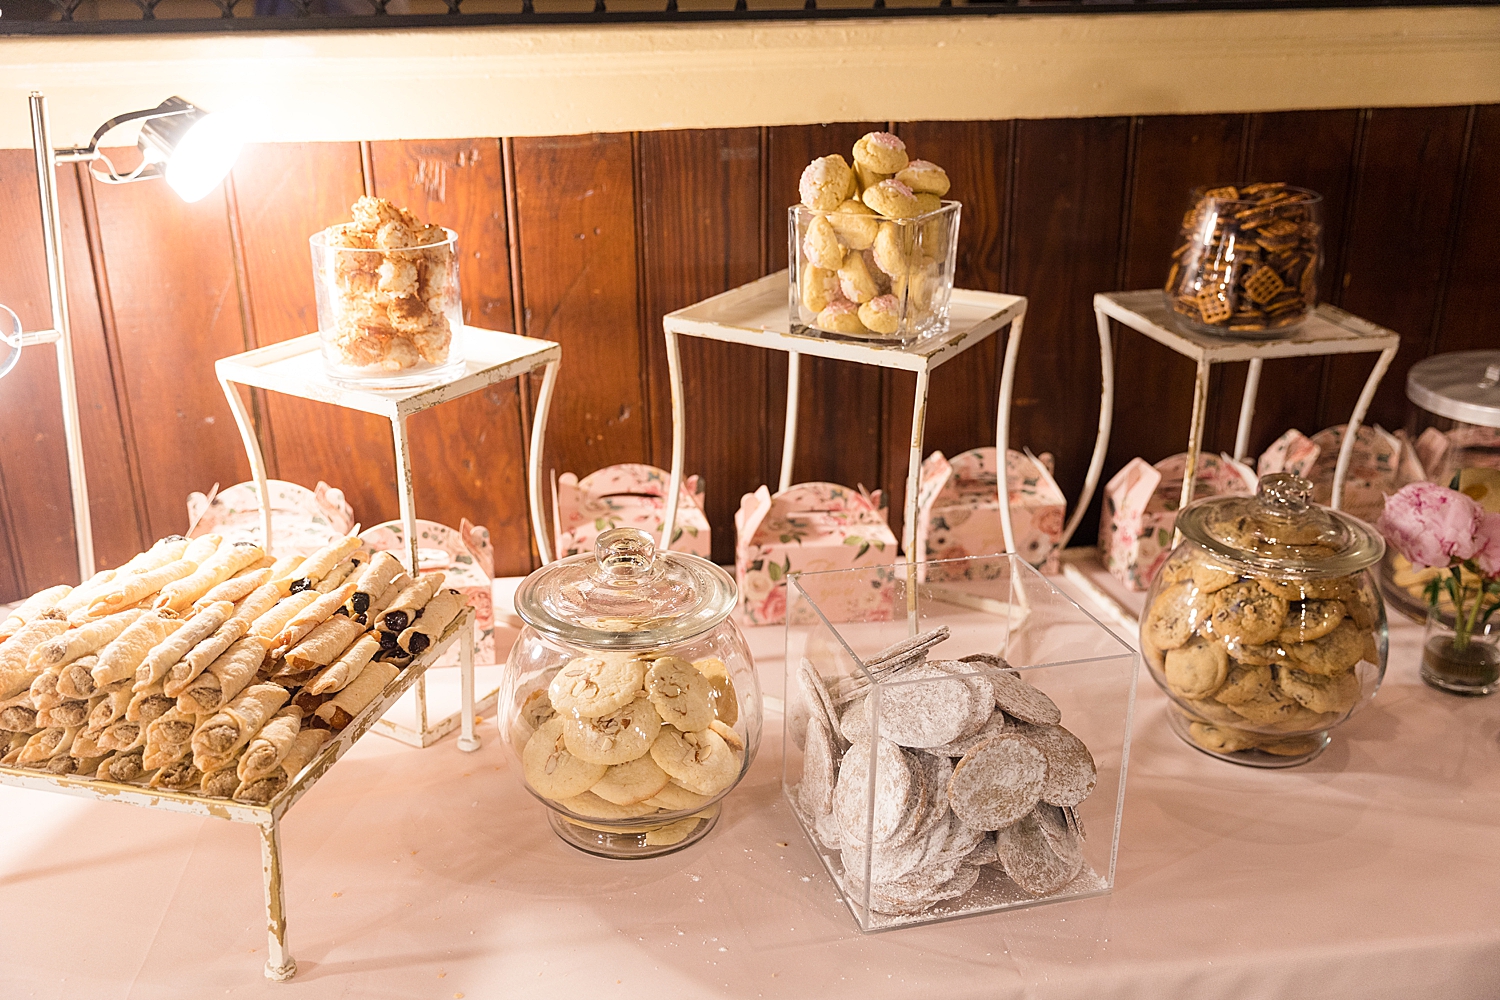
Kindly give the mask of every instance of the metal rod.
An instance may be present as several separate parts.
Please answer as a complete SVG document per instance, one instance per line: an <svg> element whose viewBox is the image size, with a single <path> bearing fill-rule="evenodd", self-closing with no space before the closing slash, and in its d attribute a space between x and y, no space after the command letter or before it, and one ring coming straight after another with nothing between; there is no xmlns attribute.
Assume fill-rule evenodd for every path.
<svg viewBox="0 0 1500 1000"><path fill-rule="evenodd" d="M1358 431L1363 421L1378 386L1398 350L1397 345L1382 351L1358 398L1342 440L1336 466L1330 505L1335 510L1341 509L1342 496L1346 477Z"/></svg>
<svg viewBox="0 0 1500 1000"><path fill-rule="evenodd" d="M1211 369L1211 363L1201 360L1197 366L1187 456L1184 471L1184 478L1179 501L1179 510L1185 508L1192 500L1195 488L1204 427ZM1180 539L1180 533L1174 530L1174 547Z"/></svg>
<svg viewBox="0 0 1500 1000"><path fill-rule="evenodd" d="M219 381L241 436L256 487L261 513L264 550L268 556L273 556L272 505L269 500L267 475L263 455L252 418L236 386L221 375Z"/></svg>
<svg viewBox="0 0 1500 1000"><path fill-rule="evenodd" d="M917 628L918 573L917 568L921 555L914 553L921 467L930 372L925 365L917 371L911 433L911 439L903 530L903 550L906 554L906 590L909 632L914 635Z"/></svg>
<svg viewBox="0 0 1500 1000"><path fill-rule="evenodd" d="M403 526L408 573L415 579L419 574L418 540L411 475L410 453L405 415L392 416L393 441L397 479L399 511Z"/></svg>
<svg viewBox="0 0 1500 1000"><path fill-rule="evenodd" d="M1015 371L1024 320L1024 312L1013 320L1008 338L1004 357L997 404L996 441L998 476L999 508L1005 552L1012 555L1016 552L1008 485L1007 461L1010 415Z"/></svg>
<svg viewBox="0 0 1500 1000"><path fill-rule="evenodd" d="M660 545L664 550L669 548L674 531L683 474L685 442L683 387L680 356L679 337L668 329L665 333L671 400L672 434L671 468Z"/></svg>
<svg viewBox="0 0 1500 1000"><path fill-rule="evenodd" d="M482 743L475 733L475 708L474 697L475 693L474 662L474 625L471 621L465 628L460 637L461 715L461 730L457 745L460 750L466 752L478 751Z"/></svg>
<svg viewBox="0 0 1500 1000"><path fill-rule="evenodd" d="M528 475L530 513L539 556L543 565L549 564L553 559L552 541L542 515L542 473L548 416L560 365L559 360L546 364L541 385L535 404L532 423Z"/></svg>
<svg viewBox="0 0 1500 1000"><path fill-rule="evenodd" d="M95 574L95 563L89 499L86 478L63 260L63 248L55 170L50 134L50 123L45 96L33 90L29 99L42 228L53 329L59 334L56 341L57 364L68 464L78 567L81 582Z"/></svg>
<svg viewBox="0 0 1500 1000"><path fill-rule="evenodd" d="M791 487L795 457L799 409L800 381L800 352L788 352L788 374L785 425L778 492L785 491Z"/></svg>
<svg viewBox="0 0 1500 1000"><path fill-rule="evenodd" d="M1101 376L1101 400L1097 435L1082 491L1062 535L1059 547L1065 550L1088 509L1102 473L1112 429L1112 416L1115 392L1114 375L1114 359L1109 316L1102 309L1103 297L1096 295L1094 306L1100 346Z"/></svg>
<svg viewBox="0 0 1500 1000"><path fill-rule="evenodd" d="M260 834L268 936L268 957L264 969L266 977L274 981L287 981L295 975L298 968L287 943L287 927L279 826L279 822L273 819L259 827Z"/></svg>
<svg viewBox="0 0 1500 1000"><path fill-rule="evenodd" d="M1242 398L1239 422L1236 435L1233 457L1236 461L1243 461L1248 450L1251 426L1253 421L1263 361L1260 357L1252 357L1249 362Z"/></svg>

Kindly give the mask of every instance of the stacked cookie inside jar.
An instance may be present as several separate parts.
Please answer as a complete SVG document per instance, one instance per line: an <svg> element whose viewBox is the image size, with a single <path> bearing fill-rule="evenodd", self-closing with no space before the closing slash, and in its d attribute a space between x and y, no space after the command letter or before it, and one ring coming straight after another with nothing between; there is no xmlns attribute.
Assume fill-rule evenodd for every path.
<svg viewBox="0 0 1500 1000"><path fill-rule="evenodd" d="M1093 756L1083 741L1061 725L1063 715L1051 698L994 654L979 653L948 661L932 650L950 637L947 625L899 642L867 659L862 672L829 678L829 666L802 659L788 709L793 741L801 743L801 775L788 794L810 836L838 862L829 865L849 901L872 916L871 926L886 926L1013 901L1052 897L1092 877L1083 855L1084 832L1079 807L1094 789L1099 776Z"/></svg>
<svg viewBox="0 0 1500 1000"><path fill-rule="evenodd" d="M903 141L893 134L873 131L854 144L852 165L837 153L815 159L805 168L799 183L800 204L789 209L789 256L792 261L791 325L794 332L907 341L944 328L952 286L960 205L943 199L951 186L945 170L932 162L910 158Z"/></svg>
<svg viewBox="0 0 1500 1000"><path fill-rule="evenodd" d="M1263 476L1257 498L1219 497L1188 506L1176 522L1185 539L1162 567L1152 585L1141 622L1141 651L1153 677L1172 699L1168 719L1180 736L1206 752L1242 763L1276 767L1306 762L1326 748L1330 732L1376 693L1384 672L1386 636L1385 611L1368 568L1380 559L1384 546L1375 530L1356 519L1311 505L1311 483L1288 474Z"/></svg>

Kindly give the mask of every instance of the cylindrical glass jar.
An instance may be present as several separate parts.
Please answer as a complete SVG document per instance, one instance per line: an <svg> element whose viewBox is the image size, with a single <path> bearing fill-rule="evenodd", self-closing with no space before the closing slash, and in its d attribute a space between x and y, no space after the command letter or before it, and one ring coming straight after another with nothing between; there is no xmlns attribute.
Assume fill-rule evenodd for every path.
<svg viewBox="0 0 1500 1000"><path fill-rule="evenodd" d="M1141 623L1140 648L1152 676L1171 699L1169 721L1179 736L1200 750L1225 760L1262 767L1287 767L1311 760L1329 744L1329 733L1374 696L1384 676L1388 626L1371 569L1385 551L1382 537L1363 521L1311 504L1311 483L1289 474L1263 476L1257 497L1216 497L1190 505L1176 519L1183 538L1152 582Z"/></svg>
<svg viewBox="0 0 1500 1000"><path fill-rule="evenodd" d="M616 528L599 534L594 553L565 558L532 573L517 590L514 605L526 624L511 651L501 695L499 721L503 738L519 762L526 787L548 808L551 827L565 842L588 853L615 858L649 857L678 850L704 837L718 819L721 799L738 783L752 762L761 736L761 694L748 646L729 616L737 599L733 579L721 568L694 555L657 551L650 536L636 528Z"/></svg>
<svg viewBox="0 0 1500 1000"><path fill-rule="evenodd" d="M1193 189L1164 290L1167 305L1182 325L1196 332L1243 339L1281 337L1295 329L1316 308L1322 256L1322 196L1309 190L1276 182Z"/></svg>
<svg viewBox="0 0 1500 1000"><path fill-rule="evenodd" d="M325 368L330 378L343 384L378 389L416 388L435 384L464 371L461 334L463 329L455 232L444 229L445 238L439 242L403 248L379 248L363 245L373 241L359 233L319 232L310 239L316 302Z"/></svg>
<svg viewBox="0 0 1500 1000"><path fill-rule="evenodd" d="M788 208L790 279L790 330L799 334L906 343L946 331L954 279L961 203L945 200L937 209L910 219L889 219L865 211L818 212L799 205Z"/></svg>

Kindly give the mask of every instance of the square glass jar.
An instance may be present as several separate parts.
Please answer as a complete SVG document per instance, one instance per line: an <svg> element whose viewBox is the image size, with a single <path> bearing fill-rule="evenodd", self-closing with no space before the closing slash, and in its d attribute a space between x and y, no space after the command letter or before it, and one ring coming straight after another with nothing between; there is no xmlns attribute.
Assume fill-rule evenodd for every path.
<svg viewBox="0 0 1500 1000"><path fill-rule="evenodd" d="M888 605L857 621L832 624L819 608L852 590L876 587L879 569L859 569L797 574L790 578L786 662L783 793L861 930L869 932L1105 893L1113 887L1136 678L1136 653L1017 556L990 556L952 561L942 582L920 582L916 566L898 570ZM976 839L981 826L960 821L947 797L953 774L974 767L959 783L971 793L1002 757L1002 785L1016 777L1008 752L1024 750L1021 767L1034 766L1037 755L1015 743L1068 745L1036 711L1054 704L1062 726L1087 748L1095 776L1090 789L1075 780L1068 795L1048 787L1043 793L1072 807L1029 806L1026 791L995 800L1022 817ZM981 731L936 747L916 749L910 724L946 726L965 705L991 715ZM949 638L928 649L925 666L880 667L877 654L908 638L946 626ZM1077 776L1077 746L1041 755L1059 780ZM1035 726L1009 714L1012 708L1034 717ZM831 711L841 722L835 731L824 723ZM1009 861L1001 861L996 845L1004 842ZM1007 874L1019 870L1030 890ZM975 796L962 811L973 819Z"/></svg>
<svg viewBox="0 0 1500 1000"><path fill-rule="evenodd" d="M905 343L946 331L954 277L961 203L945 200L937 210L910 219L887 219L877 215L852 212L817 212L800 205L788 208L790 329L795 334Z"/></svg>

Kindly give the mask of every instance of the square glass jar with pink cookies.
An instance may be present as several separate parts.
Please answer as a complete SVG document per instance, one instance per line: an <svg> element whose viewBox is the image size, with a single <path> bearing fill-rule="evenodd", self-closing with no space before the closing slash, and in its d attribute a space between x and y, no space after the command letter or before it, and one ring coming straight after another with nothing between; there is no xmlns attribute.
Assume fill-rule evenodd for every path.
<svg viewBox="0 0 1500 1000"><path fill-rule="evenodd" d="M837 153L815 159L805 168L799 183L800 203L788 209L790 277L790 326L794 333L906 342L946 330L955 263L961 204L945 199L951 184L942 166L910 157L903 141L889 132L871 132L854 144L851 164Z"/></svg>
<svg viewBox="0 0 1500 1000"><path fill-rule="evenodd" d="M1135 682L1135 653L1014 555L955 560L940 573L899 574L888 604L861 620L832 624L819 608L848 590L875 583L875 568L797 574L790 583L786 659L783 793L862 931L873 931L1109 892L1113 884Z"/></svg>

